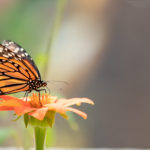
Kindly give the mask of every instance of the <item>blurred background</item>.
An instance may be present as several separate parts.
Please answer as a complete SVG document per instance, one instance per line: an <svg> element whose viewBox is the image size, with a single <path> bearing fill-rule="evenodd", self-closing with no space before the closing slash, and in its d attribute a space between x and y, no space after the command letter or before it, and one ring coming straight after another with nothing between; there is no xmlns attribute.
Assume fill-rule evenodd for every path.
<svg viewBox="0 0 150 150"><path fill-rule="evenodd" d="M47 147L129 147L150 148L150 66L150 16L150 0L55 0L0 0L0 41L7 40L12 40L18 43L29 52L35 61L42 75L42 80L50 80L49 87L54 95L54 92L60 96L69 98L74 97L88 97L95 101L95 106L84 105L81 109L89 115L86 121L75 115L70 114L70 121L66 121L58 115L56 118L56 123L53 129L49 129L47 139ZM24 146L26 150L33 145L33 133L32 128L25 128L22 120L20 119L13 123L12 119L13 113L4 112L0 112L0 146ZM62 81L67 81L69 85L59 82L55 82L51 80Z"/></svg>

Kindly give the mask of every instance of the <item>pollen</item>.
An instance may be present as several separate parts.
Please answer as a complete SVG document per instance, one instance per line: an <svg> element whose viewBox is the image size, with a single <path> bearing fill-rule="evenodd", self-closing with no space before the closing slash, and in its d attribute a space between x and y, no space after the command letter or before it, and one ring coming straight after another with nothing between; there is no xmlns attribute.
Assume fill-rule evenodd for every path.
<svg viewBox="0 0 150 150"><path fill-rule="evenodd" d="M55 96L50 96L47 94L43 94L43 95L39 97L39 93L38 95L34 93L33 92L32 96L29 97L29 99L28 104L29 102L31 106L37 108L43 107L43 105L52 103L56 101L57 101L57 97Z"/></svg>

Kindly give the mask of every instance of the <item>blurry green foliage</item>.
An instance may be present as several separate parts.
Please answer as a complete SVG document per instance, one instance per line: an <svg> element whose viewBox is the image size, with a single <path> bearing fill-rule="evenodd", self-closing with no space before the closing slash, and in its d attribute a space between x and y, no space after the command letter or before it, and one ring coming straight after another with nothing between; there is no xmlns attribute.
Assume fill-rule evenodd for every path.
<svg viewBox="0 0 150 150"><path fill-rule="evenodd" d="M9 9L5 9L1 15L0 13L0 18L1 22L0 27L0 41L7 40L12 40L18 43L28 51L34 59L36 56L42 53L44 54L46 48L48 37L49 35L53 17L55 13L55 6L57 1L49 0L32 0L34 1L28 0L17 0L9 6ZM42 56L42 61L44 60L43 58L47 58L49 56L47 55L43 57ZM41 60L40 62L39 60L37 64L41 64Z"/></svg>
<svg viewBox="0 0 150 150"><path fill-rule="evenodd" d="M0 130L0 145L3 144L6 139L14 134L14 130L13 129L8 127L9 128L5 128L1 127Z"/></svg>
<svg viewBox="0 0 150 150"><path fill-rule="evenodd" d="M18 43L28 51L35 61L39 69L41 73L42 75L44 70L46 72L49 66L46 66L49 60L50 56L50 52L54 39L57 35L60 25L63 14L64 8L67 0L16 0L6 9L0 15L1 24L0 22L0 41L7 40L12 40ZM25 128L24 124L19 122L24 121L22 119L16 122L17 126L14 128L4 128L0 127L0 144L3 144L8 137L13 137L14 144L19 146L22 145L27 150L32 146L33 140L33 132L31 127ZM55 134L55 128L51 129L47 129L46 147L52 147L56 139ZM73 130L78 130L78 125L73 114L68 113L69 119L68 123ZM0 113L2 120L9 117L9 113ZM63 97L60 93L58 97ZM23 96L22 92L21 94L16 94Z"/></svg>
<svg viewBox="0 0 150 150"><path fill-rule="evenodd" d="M38 65L39 71L40 69L42 73L44 71L43 66L45 66L48 61L48 58L46 54L41 52L40 52L36 55L35 60L35 61Z"/></svg>
<svg viewBox="0 0 150 150"><path fill-rule="evenodd" d="M69 119L68 122L69 125L72 130L77 131L79 128L79 126L76 120L75 115L71 112L67 112L67 115Z"/></svg>
<svg viewBox="0 0 150 150"><path fill-rule="evenodd" d="M51 4L55 1L49 0L40 1L42 0L32 0L34 1L28 0L17 0L4 14L0 16L1 17L0 32L1 33L0 40L6 39L10 39L22 44L26 46L24 47L31 48L29 49L35 48L34 44L40 45L43 41L43 38L46 33L47 28L48 30L50 20L53 13L51 13ZM52 4L53 7L55 5L53 4Z"/></svg>
<svg viewBox="0 0 150 150"><path fill-rule="evenodd" d="M55 6L57 1L51 0L15 0L10 4L10 6L8 2L8 6L9 7L5 6L6 8L1 11L0 16L1 23L0 24L0 41L7 40L12 40L16 42L26 49L36 62L40 69L45 65L48 57L48 55L45 55L45 49L48 39L48 37L50 33L51 24L53 19L53 15L55 14ZM2 144L10 137L13 139L9 142L7 142L8 145L13 143L15 145L20 146L24 146L26 150L27 149L32 146L33 140L33 135L32 128L28 127L27 130L22 122L21 124L22 119L20 119L15 122L16 126L13 129L9 127L10 124L5 126L9 126L5 129L0 127L0 144ZM6 112L2 113L1 111L0 116L1 114L1 120L5 120L3 124L7 124L6 118L8 119L7 120L11 120L12 116L8 115L11 113ZM19 94L19 95L23 96L23 93ZM46 138L50 139L49 136ZM51 141L53 140L48 140Z"/></svg>

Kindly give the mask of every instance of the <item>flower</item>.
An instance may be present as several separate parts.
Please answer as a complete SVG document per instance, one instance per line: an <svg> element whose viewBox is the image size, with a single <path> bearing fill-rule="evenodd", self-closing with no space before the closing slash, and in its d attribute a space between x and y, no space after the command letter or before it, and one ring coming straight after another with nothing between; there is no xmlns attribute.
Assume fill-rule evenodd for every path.
<svg viewBox="0 0 150 150"><path fill-rule="evenodd" d="M60 114L62 116L67 119L67 117L66 112L69 111L73 112L77 114L83 118L86 119L87 117L86 113L83 112L75 108L69 106L76 105L74 104L79 105L82 103L94 104L95 103L91 100L87 98L81 98L63 99L58 99L58 97L49 95L47 94L43 94L40 98L39 95L33 93L32 96L29 97L28 96L26 101L23 100L18 98L6 95L0 95L0 97L2 100L0 102L0 111L14 111L17 116L27 115L24 117L26 118L25 121L26 127L30 118L31 120L32 118L32 125L35 120L35 119L41 121L46 120L50 126L52 126L54 118L56 112Z"/></svg>

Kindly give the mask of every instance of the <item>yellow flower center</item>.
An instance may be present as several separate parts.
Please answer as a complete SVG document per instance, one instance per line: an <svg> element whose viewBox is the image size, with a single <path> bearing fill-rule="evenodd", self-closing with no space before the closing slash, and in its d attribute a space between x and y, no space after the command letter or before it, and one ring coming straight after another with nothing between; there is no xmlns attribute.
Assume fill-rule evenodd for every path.
<svg viewBox="0 0 150 150"><path fill-rule="evenodd" d="M37 108L43 107L45 104L55 103L53 102L57 101L57 97L55 96L48 95L47 93L45 94L41 94L43 95L39 97L39 94L37 94L33 93L32 96L28 97L29 99L28 100L28 104L29 102L31 106Z"/></svg>

